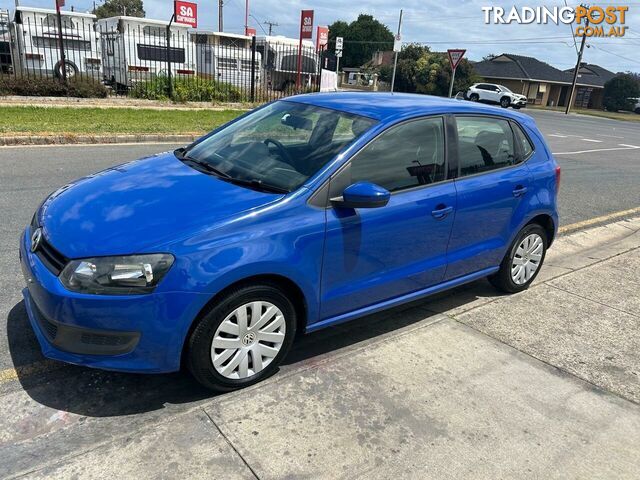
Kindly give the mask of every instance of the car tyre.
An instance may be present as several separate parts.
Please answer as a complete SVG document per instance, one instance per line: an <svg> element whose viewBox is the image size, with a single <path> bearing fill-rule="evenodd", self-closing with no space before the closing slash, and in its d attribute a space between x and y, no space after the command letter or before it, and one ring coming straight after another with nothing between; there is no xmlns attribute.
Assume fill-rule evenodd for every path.
<svg viewBox="0 0 640 480"><path fill-rule="evenodd" d="M503 260L497 273L489 277L489 281L499 290L509 293L516 293L527 289L539 273L545 259L548 241L545 229L538 224L529 224L523 228L515 238Z"/></svg>
<svg viewBox="0 0 640 480"><path fill-rule="evenodd" d="M276 285L268 284L240 286L228 292L201 318L188 339L187 362L188 369L199 383L213 391L225 392L246 387L259 382L276 372L279 365L290 349L296 334L297 319L296 310L292 302ZM242 321L242 311L247 314ZM271 314L271 320L263 320Z"/></svg>
<svg viewBox="0 0 640 480"><path fill-rule="evenodd" d="M500 101L500 104L502 108L507 108L510 106L511 102L511 101L508 97L504 96L506 97L502 97Z"/></svg>
<svg viewBox="0 0 640 480"><path fill-rule="evenodd" d="M67 79L72 79L78 75L78 67L74 63L67 60L64 63L60 60L54 67L55 76L60 79L64 78L63 77L63 70L66 66L66 75Z"/></svg>
<svg viewBox="0 0 640 480"><path fill-rule="evenodd" d="M479 95L476 93L474 93L469 96L469 100L473 102L478 102L479 100Z"/></svg>

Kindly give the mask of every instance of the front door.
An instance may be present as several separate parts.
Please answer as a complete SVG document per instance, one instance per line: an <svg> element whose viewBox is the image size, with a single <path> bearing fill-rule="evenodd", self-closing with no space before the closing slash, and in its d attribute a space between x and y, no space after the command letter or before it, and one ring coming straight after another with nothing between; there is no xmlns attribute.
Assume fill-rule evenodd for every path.
<svg viewBox="0 0 640 480"><path fill-rule="evenodd" d="M321 320L335 317L416 291L441 282L445 274L447 246L452 226L456 199L454 182L446 180L444 121L441 117L430 117L403 123L384 132L357 154L332 182L345 186L358 181L369 181L384 187L392 193L389 203L385 207L365 209L330 208L327 212L327 226L322 275Z"/></svg>

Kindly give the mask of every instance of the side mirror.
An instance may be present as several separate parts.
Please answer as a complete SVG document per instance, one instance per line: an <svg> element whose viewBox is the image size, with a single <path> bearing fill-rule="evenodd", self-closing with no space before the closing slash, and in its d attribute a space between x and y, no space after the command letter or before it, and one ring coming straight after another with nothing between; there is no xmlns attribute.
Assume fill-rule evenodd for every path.
<svg viewBox="0 0 640 480"><path fill-rule="evenodd" d="M390 196L390 192L382 187L370 182L358 182L348 186L343 192L343 196L332 198L331 202L335 207L352 208L376 208L385 206L389 202Z"/></svg>

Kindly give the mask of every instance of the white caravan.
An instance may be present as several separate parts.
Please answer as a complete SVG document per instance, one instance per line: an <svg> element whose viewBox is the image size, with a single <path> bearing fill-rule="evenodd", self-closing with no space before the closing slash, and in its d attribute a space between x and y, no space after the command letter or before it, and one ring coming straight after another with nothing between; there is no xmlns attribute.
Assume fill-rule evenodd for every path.
<svg viewBox="0 0 640 480"><path fill-rule="evenodd" d="M21 74L40 76L50 76L63 77L63 71L59 42L58 18L55 10L18 6L15 12L14 20L10 25L14 69ZM99 37L95 29L96 16L92 14L64 11L61 13L62 25L62 36L66 61L66 74L69 79L77 75L94 77L97 81L101 79L101 58Z"/></svg>
<svg viewBox="0 0 640 480"><path fill-rule="evenodd" d="M239 87L249 89L251 84L252 60L252 52L251 47L252 37L243 35L229 33L205 31L197 31L191 35L196 47L197 71L199 76L230 84ZM255 52L255 85L259 87L262 65L260 52Z"/></svg>
<svg viewBox="0 0 640 480"><path fill-rule="evenodd" d="M264 73L264 79L267 85L276 90L285 90L295 85L297 77L299 39L288 38L283 36L258 36L257 41L257 50L261 53ZM319 74L320 59L312 42L304 39L302 43L301 80L302 86L310 86L312 79Z"/></svg>
<svg viewBox="0 0 640 480"><path fill-rule="evenodd" d="M11 73L13 70L11 56L11 44L9 28L9 14L8 10L0 9L0 73Z"/></svg>
<svg viewBox="0 0 640 480"><path fill-rule="evenodd" d="M193 77L196 73L196 60L194 44L189 40L189 27L177 24L171 24L171 33L170 48L167 50L167 21L125 16L118 16L98 20L98 29L102 43L103 69L105 83L112 85L117 89L128 89L138 82L153 79L160 75L167 75L167 59L171 64L172 77Z"/></svg>

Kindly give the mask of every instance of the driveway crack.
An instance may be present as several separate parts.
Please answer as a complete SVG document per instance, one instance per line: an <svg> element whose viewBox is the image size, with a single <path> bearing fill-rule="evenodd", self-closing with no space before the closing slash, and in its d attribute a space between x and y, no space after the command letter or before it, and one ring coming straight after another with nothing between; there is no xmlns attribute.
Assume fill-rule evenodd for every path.
<svg viewBox="0 0 640 480"><path fill-rule="evenodd" d="M214 420L205 409L201 407L202 411L212 423L220 434L224 439L229 446L238 456L244 464L249 470L252 474L255 479L260 480L259 476L240 452L225 434Z"/></svg>

